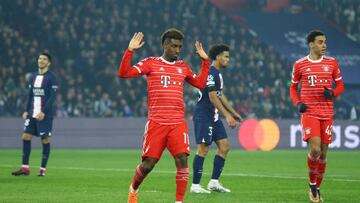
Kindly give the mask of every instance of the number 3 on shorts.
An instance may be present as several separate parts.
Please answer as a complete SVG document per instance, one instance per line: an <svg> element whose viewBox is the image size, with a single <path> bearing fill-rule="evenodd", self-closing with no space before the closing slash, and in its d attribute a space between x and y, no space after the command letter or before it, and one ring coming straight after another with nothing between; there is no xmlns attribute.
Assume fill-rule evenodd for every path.
<svg viewBox="0 0 360 203"><path fill-rule="evenodd" d="M213 127L211 126L209 126L209 131L208 135L211 136L212 136L213 130L212 132Z"/></svg>

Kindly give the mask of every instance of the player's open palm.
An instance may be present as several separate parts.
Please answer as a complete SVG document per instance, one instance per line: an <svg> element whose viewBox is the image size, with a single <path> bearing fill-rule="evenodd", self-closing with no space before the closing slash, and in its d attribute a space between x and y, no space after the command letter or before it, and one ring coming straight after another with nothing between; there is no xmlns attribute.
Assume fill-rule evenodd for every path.
<svg viewBox="0 0 360 203"><path fill-rule="evenodd" d="M204 50L201 43L198 41L196 41L195 44L196 53L203 59L207 60L208 58L208 56Z"/></svg>
<svg viewBox="0 0 360 203"><path fill-rule="evenodd" d="M128 48L130 51L134 51L139 48L140 48L144 45L144 41L143 40L144 34L141 32L136 32L131 40L130 40Z"/></svg>

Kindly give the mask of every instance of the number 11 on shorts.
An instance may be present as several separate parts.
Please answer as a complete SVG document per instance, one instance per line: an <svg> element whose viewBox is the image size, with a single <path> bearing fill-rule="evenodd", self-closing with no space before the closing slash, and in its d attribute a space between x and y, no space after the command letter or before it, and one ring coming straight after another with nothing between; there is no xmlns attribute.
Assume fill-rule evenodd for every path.
<svg viewBox="0 0 360 203"><path fill-rule="evenodd" d="M188 134L184 132L183 134L184 136L184 142L185 144L189 144L189 139Z"/></svg>

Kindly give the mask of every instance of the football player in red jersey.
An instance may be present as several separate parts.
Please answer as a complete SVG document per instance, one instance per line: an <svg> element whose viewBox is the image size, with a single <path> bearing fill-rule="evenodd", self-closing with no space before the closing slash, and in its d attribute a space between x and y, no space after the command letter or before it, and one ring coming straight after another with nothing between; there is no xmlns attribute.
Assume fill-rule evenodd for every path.
<svg viewBox="0 0 360 203"><path fill-rule="evenodd" d="M174 157L177 170L176 177L176 202L180 203L183 201L188 180L188 167L187 158L190 153L189 148L188 128L184 118L183 88L185 80L193 86L201 89L205 88L206 81L210 66L209 59L200 42L195 43L196 52L202 60L201 73L197 76L184 61L178 59L183 45L184 34L176 29L172 28L165 31L161 38L163 53L162 57L149 57L139 62L131 67L130 63L134 51L142 47L144 43L143 38L144 36L142 32L135 33L129 44L128 48L125 52L118 71L118 76L122 78L131 78L143 75L147 75L148 91L148 121L145 128L142 157L142 163L137 166L134 177L129 189L128 202L133 203L137 202L138 189L141 183L146 176L153 168L160 158L166 147Z"/></svg>
<svg viewBox="0 0 360 203"><path fill-rule="evenodd" d="M320 187L325 171L328 146L332 141L334 111L333 113L333 98L342 94L344 90L344 86L339 66L336 59L325 55L326 47L326 37L324 33L318 30L312 30L307 36L307 42L310 49L309 55L296 61L293 68L292 81L290 88L290 95L293 102L297 107L301 115L301 120L303 140L307 142L309 146L309 151L307 160L308 164L309 184L309 197L312 202L321 202L324 200L320 195ZM297 92L299 83L301 84L300 95L300 99ZM333 90L333 81L337 85Z"/></svg>

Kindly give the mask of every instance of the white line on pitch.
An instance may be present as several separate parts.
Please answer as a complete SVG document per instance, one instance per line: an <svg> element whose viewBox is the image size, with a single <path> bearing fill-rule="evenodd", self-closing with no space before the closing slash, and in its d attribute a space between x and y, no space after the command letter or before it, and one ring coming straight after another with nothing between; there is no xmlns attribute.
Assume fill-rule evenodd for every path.
<svg viewBox="0 0 360 203"><path fill-rule="evenodd" d="M255 174L235 173L222 173L223 176L229 176L250 177L259 177L268 178L289 179L308 179L308 177L296 176L291 176L271 175ZM53 167L49 167L47 168L54 169L75 170L99 171L106 171L125 172L132 172L136 169L128 169L108 168L93 168L73 167L59 167L55 166ZM339 181L356 182L360 182L360 179L353 179L337 178L333 178L329 177L328 176L327 181ZM152 173L173 174L175 173L175 171L159 170L153 169ZM0 167L17 167L14 165L7 165L2 164ZM206 174L208 173L204 173L202 174Z"/></svg>

